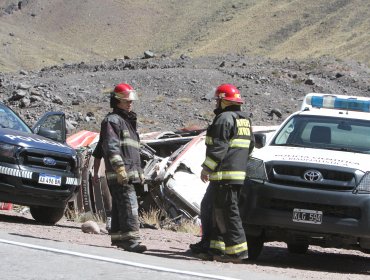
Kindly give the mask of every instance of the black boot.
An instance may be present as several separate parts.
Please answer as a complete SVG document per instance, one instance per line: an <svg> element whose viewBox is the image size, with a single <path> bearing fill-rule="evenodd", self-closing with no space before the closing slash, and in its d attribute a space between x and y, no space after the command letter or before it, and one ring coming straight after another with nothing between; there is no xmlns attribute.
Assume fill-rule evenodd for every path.
<svg viewBox="0 0 370 280"><path fill-rule="evenodd" d="M242 252L241 253L229 255L229 254L220 255L218 256L214 256L214 260L218 261L219 262L229 262L239 264L237 263L242 263L248 260L248 252L247 250Z"/></svg>
<svg viewBox="0 0 370 280"><path fill-rule="evenodd" d="M199 254L204 253L204 254L208 253L209 248L210 244L211 243L207 240L203 240L203 239L198 242L199 243L191 244L189 246L191 251L195 254Z"/></svg>
<svg viewBox="0 0 370 280"><path fill-rule="evenodd" d="M123 249L126 251L140 253L142 253L147 250L147 247L144 245L142 245L135 239L131 240L119 241L116 241L114 245L118 247L119 248Z"/></svg>

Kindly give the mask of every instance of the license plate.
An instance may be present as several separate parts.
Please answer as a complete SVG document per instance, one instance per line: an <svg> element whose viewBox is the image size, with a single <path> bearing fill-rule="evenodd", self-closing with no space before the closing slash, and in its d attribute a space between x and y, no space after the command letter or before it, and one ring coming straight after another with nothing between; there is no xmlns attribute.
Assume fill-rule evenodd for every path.
<svg viewBox="0 0 370 280"><path fill-rule="evenodd" d="M321 224L323 215L322 211L312 210L303 209L299 209L295 208L293 211L293 222L305 223L316 224Z"/></svg>
<svg viewBox="0 0 370 280"><path fill-rule="evenodd" d="M53 185L57 186L61 186L61 176L50 175L41 173L39 176L39 178L38 182L42 184Z"/></svg>

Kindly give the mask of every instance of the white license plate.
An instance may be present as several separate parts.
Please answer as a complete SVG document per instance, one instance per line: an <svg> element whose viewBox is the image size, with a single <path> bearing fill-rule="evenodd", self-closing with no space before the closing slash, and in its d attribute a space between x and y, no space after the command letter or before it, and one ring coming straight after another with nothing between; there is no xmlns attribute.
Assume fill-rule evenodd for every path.
<svg viewBox="0 0 370 280"><path fill-rule="evenodd" d="M295 208L293 211L293 222L305 223L316 224L321 224L322 222L323 213L324 212L315 210L299 209Z"/></svg>
<svg viewBox="0 0 370 280"><path fill-rule="evenodd" d="M38 182L42 184L53 185L57 186L61 186L61 176L50 175L41 173L39 176L39 178Z"/></svg>

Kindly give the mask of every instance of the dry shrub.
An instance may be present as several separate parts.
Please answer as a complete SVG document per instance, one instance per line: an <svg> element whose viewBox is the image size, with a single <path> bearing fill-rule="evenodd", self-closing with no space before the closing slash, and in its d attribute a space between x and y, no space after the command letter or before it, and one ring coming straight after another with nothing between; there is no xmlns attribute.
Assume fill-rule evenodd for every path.
<svg viewBox="0 0 370 280"><path fill-rule="evenodd" d="M94 221L98 223L105 223L105 215L101 213L84 212L79 213L79 212L69 209L67 209L65 213L67 220L70 220L76 222L83 223L90 220Z"/></svg>
<svg viewBox="0 0 370 280"><path fill-rule="evenodd" d="M191 220L181 218L180 216L173 219L169 218L162 218L160 209L152 208L148 211L144 211L140 213L140 220L142 223L152 225L158 228L158 227L167 230L178 232L193 233L191 234L200 235L200 226L195 222Z"/></svg>
<svg viewBox="0 0 370 280"><path fill-rule="evenodd" d="M177 231L180 232L190 233L195 235L199 235L201 234L200 227L198 224L191 220L185 219L183 219L181 223L179 225Z"/></svg>
<svg viewBox="0 0 370 280"><path fill-rule="evenodd" d="M161 226L160 225L160 210L155 208L150 208L150 210L148 211L142 211L139 218L142 223L156 226L157 227Z"/></svg>

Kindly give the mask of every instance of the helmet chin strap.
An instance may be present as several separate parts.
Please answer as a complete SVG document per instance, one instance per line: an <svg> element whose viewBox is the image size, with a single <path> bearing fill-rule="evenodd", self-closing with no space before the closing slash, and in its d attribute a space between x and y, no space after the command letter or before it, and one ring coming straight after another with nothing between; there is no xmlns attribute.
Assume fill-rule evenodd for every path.
<svg viewBox="0 0 370 280"><path fill-rule="evenodd" d="M237 103L226 100L224 100L222 99L220 103L220 106L222 110L229 106L237 104Z"/></svg>

